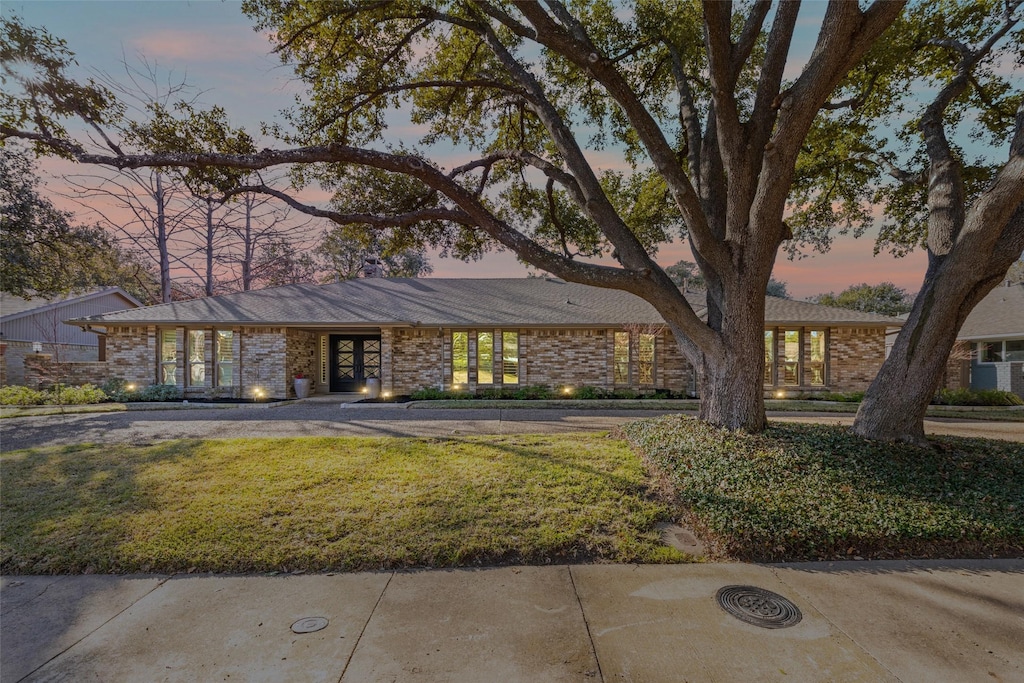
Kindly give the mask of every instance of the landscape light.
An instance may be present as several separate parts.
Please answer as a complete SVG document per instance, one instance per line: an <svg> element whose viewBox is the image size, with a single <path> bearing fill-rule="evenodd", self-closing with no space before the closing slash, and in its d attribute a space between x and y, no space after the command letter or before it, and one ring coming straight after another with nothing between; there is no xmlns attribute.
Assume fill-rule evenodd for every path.
<svg viewBox="0 0 1024 683"><path fill-rule="evenodd" d="M780 399L784 399L786 395L784 391L780 390L775 392L775 398Z"/></svg>
<svg viewBox="0 0 1024 683"><path fill-rule="evenodd" d="M392 393L385 391L382 395L385 399L390 397Z"/></svg>
<svg viewBox="0 0 1024 683"><path fill-rule="evenodd" d="M137 386L133 383L128 383L125 388L129 391L135 391L136 387Z"/></svg>
<svg viewBox="0 0 1024 683"><path fill-rule="evenodd" d="M361 393L368 393L369 391L368 387L364 387L361 389Z"/></svg>
<svg viewBox="0 0 1024 683"><path fill-rule="evenodd" d="M453 384L452 386L452 390L458 391L459 390L462 388L460 384Z"/></svg>
<svg viewBox="0 0 1024 683"><path fill-rule="evenodd" d="M264 390L261 388L257 387L253 389L253 394L255 398L262 398L264 395Z"/></svg>
<svg viewBox="0 0 1024 683"><path fill-rule="evenodd" d="M567 395L574 393L572 387L568 386L567 386L563 388L563 393Z"/></svg>

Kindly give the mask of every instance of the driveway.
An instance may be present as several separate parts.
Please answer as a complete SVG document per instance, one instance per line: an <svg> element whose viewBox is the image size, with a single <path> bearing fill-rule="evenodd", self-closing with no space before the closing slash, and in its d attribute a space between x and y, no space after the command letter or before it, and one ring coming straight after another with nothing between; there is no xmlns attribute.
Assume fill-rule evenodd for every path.
<svg viewBox="0 0 1024 683"><path fill-rule="evenodd" d="M632 410L488 409L452 409L410 408L406 405L372 405L299 403L270 408L197 408L185 410L156 410L11 418L0 420L0 445L4 451L33 447L71 445L86 443L148 443L171 439L318 436L442 436L456 434L561 433L584 431L605 431L632 420L664 414L672 411ZM928 419L925 427L929 433L987 437L1024 442L1024 424L942 419ZM852 415L825 414L768 413L772 419L852 424Z"/></svg>

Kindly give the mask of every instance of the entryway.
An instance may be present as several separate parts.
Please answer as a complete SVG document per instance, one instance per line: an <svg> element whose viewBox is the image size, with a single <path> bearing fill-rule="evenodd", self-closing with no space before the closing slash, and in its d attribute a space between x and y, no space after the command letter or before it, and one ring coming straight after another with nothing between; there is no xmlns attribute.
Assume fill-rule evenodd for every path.
<svg viewBox="0 0 1024 683"><path fill-rule="evenodd" d="M365 385L367 379L381 379L381 337L365 335L329 335L330 358L329 365L329 391L334 392L361 392Z"/></svg>

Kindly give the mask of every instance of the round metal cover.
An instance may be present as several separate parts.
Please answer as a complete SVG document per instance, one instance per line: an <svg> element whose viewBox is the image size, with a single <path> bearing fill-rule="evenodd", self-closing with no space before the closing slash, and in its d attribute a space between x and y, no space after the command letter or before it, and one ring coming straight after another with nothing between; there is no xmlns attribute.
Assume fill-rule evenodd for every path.
<svg viewBox="0 0 1024 683"><path fill-rule="evenodd" d="M789 600L771 591L751 586L735 585L721 588L715 596L719 604L726 612L747 623L764 628L785 628L798 624L802 618L800 610Z"/></svg>
<svg viewBox="0 0 1024 683"><path fill-rule="evenodd" d="M291 629L294 633L299 634L310 633L319 631L327 627L329 623L328 619L321 617L307 617L299 620L291 625Z"/></svg>

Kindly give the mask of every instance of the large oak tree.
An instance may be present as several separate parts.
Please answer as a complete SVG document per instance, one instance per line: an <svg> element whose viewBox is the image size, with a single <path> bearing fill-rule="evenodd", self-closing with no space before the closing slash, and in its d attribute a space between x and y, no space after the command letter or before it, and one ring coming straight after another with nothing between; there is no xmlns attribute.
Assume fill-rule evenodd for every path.
<svg viewBox="0 0 1024 683"><path fill-rule="evenodd" d="M798 196L794 225L804 240L823 235L813 212L827 194L815 189L814 176L830 176L828 139L841 116L878 90L865 64L885 74L914 53L880 49L879 37L897 21L906 3L896 0L828 2L811 57L787 78L787 65L801 3L757 0L737 6L729 2L488 2L289 2L250 0L245 9L277 40L278 50L309 86L309 93L275 130L285 147L240 155L196 146L170 131L144 150L127 150L108 140L104 150L89 149L60 126L59 118L77 114L96 130L118 125L118 111L100 86L68 84L60 64L62 44L43 45L24 31L13 36L2 56L43 63L49 85L5 98L1 135L22 137L79 161L128 168L147 166L253 169L292 165L296 182L320 182L343 198L328 209L304 208L339 223L368 225L406 243L435 244L457 256L472 256L496 242L532 265L568 280L629 291L655 305L699 376L702 419L732 428L762 429L765 419L762 395L764 294L780 246L795 235L785 220L788 198ZM658 245L678 233L688 241L707 286L708 317L703 322L653 258ZM983 210L986 235L1007 226L1024 193L1019 145L1015 143L1010 160L994 178L999 187ZM417 142L392 139L386 122L398 111L424 132ZM470 160L448 169L429 159L442 143L473 155ZM619 150L632 167L602 170L593 160L603 146ZM989 258L996 246L991 240L972 243L981 259ZM603 253L615 257L615 268L587 260ZM911 325L924 321L933 305L911 315ZM958 311L974 305L976 286ZM945 194L963 207L965 197ZM916 28L898 25L901 36Z"/></svg>

